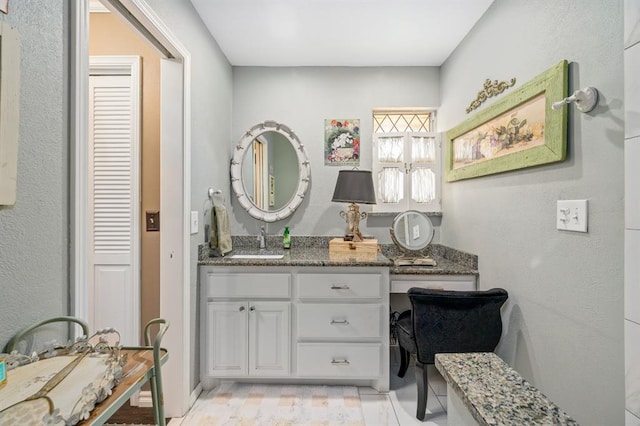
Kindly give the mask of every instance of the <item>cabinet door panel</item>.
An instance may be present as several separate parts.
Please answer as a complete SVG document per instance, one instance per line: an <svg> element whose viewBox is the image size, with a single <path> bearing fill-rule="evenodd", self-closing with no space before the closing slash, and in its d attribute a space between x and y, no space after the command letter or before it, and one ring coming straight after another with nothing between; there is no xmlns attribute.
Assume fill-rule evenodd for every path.
<svg viewBox="0 0 640 426"><path fill-rule="evenodd" d="M290 302L249 302L249 332L250 336L249 345L249 374L253 376L288 376L290 371Z"/></svg>
<svg viewBox="0 0 640 426"><path fill-rule="evenodd" d="M247 302L209 302L207 306L207 320L206 329L208 334L205 339L206 345L206 364L207 374L214 377L227 376L247 376L247 349L248 345L247 306Z"/></svg>

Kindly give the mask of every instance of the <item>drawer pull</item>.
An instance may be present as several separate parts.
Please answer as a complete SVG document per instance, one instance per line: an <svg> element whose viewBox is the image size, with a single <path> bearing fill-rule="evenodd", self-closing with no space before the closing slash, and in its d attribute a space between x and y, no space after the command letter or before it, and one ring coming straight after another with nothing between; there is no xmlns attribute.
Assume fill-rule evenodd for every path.
<svg viewBox="0 0 640 426"><path fill-rule="evenodd" d="M335 325L333 324L342 325L349 325L349 324L348 320L331 320L331 323L329 324Z"/></svg>
<svg viewBox="0 0 640 426"><path fill-rule="evenodd" d="M345 366L350 364L350 363L347 359L343 359L339 360L333 359L331 362L332 365L338 365Z"/></svg>
<svg viewBox="0 0 640 426"><path fill-rule="evenodd" d="M245 307L244 306L240 306L238 310L241 312L245 310Z"/></svg>
<svg viewBox="0 0 640 426"><path fill-rule="evenodd" d="M250 311L253 311L251 312L255 311L255 307L253 306L251 306L250 309Z"/></svg>
<svg viewBox="0 0 640 426"><path fill-rule="evenodd" d="M351 288L347 285L333 284L331 287L332 290L348 290Z"/></svg>

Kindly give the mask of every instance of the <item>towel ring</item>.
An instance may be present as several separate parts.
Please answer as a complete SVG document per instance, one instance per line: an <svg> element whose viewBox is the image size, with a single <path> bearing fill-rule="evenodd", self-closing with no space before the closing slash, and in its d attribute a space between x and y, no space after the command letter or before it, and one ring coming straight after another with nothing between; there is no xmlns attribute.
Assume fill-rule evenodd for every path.
<svg viewBox="0 0 640 426"><path fill-rule="evenodd" d="M226 202L223 192L219 189L215 190L213 188L209 188L208 191L208 197L210 200L213 206L220 205L225 206Z"/></svg>

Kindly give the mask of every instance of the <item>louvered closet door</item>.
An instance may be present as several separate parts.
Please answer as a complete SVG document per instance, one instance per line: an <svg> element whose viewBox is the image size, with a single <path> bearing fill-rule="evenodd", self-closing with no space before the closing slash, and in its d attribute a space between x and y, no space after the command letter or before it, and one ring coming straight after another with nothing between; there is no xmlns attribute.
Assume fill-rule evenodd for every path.
<svg viewBox="0 0 640 426"><path fill-rule="evenodd" d="M121 343L128 345L138 344L139 310L139 269L138 265L139 251L138 225L139 211L139 169L137 139L133 133L138 131L136 110L138 103L132 96L131 77L127 75L111 76L91 76L90 80L89 163L90 269L89 277L90 319L92 330L110 327L116 328L121 333Z"/></svg>

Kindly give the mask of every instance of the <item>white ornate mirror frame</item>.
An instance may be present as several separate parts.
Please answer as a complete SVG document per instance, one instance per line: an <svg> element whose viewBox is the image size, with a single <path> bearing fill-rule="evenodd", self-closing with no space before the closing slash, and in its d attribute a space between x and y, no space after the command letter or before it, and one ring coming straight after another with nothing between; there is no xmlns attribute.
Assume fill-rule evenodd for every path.
<svg viewBox="0 0 640 426"><path fill-rule="evenodd" d="M310 179L310 166L303 145L293 131L286 125L273 121L265 121L250 128L242 137L236 146L232 157L230 170L232 187L241 206L254 218L267 222L274 222L286 218L294 213L296 209L302 202L306 194ZM298 185L295 193L289 201L281 209L274 211L266 211L257 207L246 193L242 178L242 166L245 153L257 137L266 132L277 132L284 136L293 146L297 156L299 169L298 180Z"/></svg>

